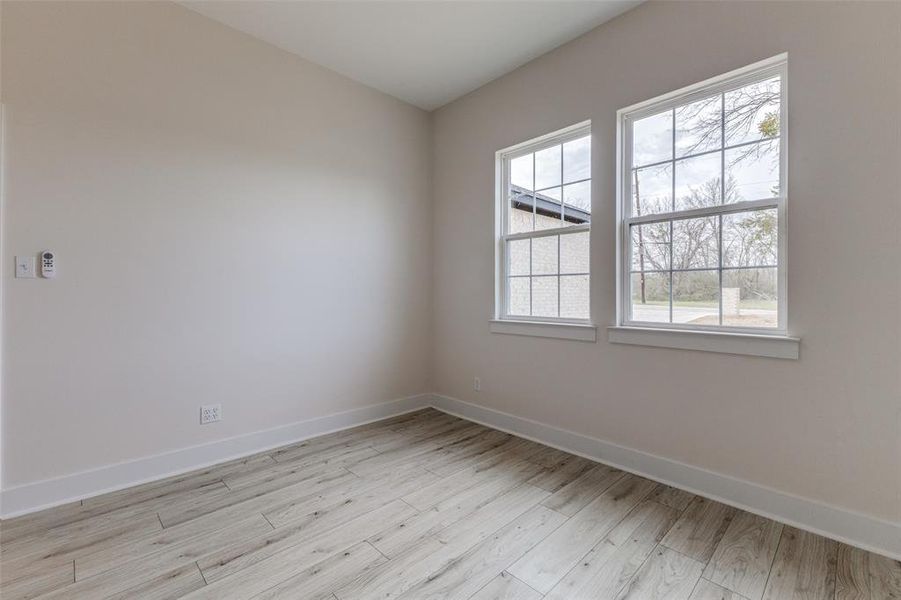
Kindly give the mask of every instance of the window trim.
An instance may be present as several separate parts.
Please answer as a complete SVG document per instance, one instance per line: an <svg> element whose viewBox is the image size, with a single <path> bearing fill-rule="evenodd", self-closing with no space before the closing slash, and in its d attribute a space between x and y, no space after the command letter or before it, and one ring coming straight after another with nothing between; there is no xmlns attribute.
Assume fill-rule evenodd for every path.
<svg viewBox="0 0 901 600"><path fill-rule="evenodd" d="M509 165L514 159L543 149L547 147L565 143L591 134L591 121L587 120L496 152L495 249L495 298L492 331L498 333L506 333L497 323L548 324L593 326L591 315L591 303L589 299L589 318L584 319L557 317L519 316L508 315L506 305L506 278L507 270L506 242L511 240L528 239L564 234L572 234L591 230L591 223L512 234L507 234L508 217L506 192L510 178ZM591 285L591 271L590 232L589 235L589 298ZM593 169L590 165L589 169L593 197Z"/></svg>
<svg viewBox="0 0 901 600"><path fill-rule="evenodd" d="M492 333L571 340L593 343L597 341L597 326L581 323L565 323L506 319L502 320L492 319L489 328Z"/></svg>
<svg viewBox="0 0 901 600"><path fill-rule="evenodd" d="M624 328L685 333L697 332L705 334L714 333L777 337L790 337L787 320L787 295L786 216L788 169L787 159L788 121L787 116L788 98L787 53L782 54L630 106L617 111L617 158L616 171L617 215L616 246L617 328ZM773 75L779 75L781 79L780 100L780 130L779 141L780 159L779 196L771 199L755 200L705 208L636 217L631 217L631 123L638 119L677 107L715 94L729 91ZM777 328L758 328L717 325L698 325L636 321L631 319L631 249L629 228L632 224L725 214L746 210L775 208L777 212ZM726 151L725 146L715 151Z"/></svg>
<svg viewBox="0 0 901 600"><path fill-rule="evenodd" d="M795 360L799 360L800 339L789 336L766 334L750 334L719 331L679 330L660 328L648 328L615 326L607 328L609 342L621 344L688 350Z"/></svg>

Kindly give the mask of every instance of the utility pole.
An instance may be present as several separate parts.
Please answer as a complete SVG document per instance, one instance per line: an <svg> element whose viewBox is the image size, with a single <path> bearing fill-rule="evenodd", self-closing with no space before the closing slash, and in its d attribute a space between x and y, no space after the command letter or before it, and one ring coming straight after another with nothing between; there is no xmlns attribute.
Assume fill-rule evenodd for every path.
<svg viewBox="0 0 901 600"><path fill-rule="evenodd" d="M644 261L643 233L641 225L638 225L638 239L640 270L641 303L646 305L645 284ZM637 173L637 169L633 170L634 175L635 207L637 215L641 216L640 202L639 181Z"/></svg>

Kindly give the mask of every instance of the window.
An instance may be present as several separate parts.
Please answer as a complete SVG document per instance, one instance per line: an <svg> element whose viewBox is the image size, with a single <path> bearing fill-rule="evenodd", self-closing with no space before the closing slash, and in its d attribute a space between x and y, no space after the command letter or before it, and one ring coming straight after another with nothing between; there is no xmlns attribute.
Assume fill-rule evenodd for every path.
<svg viewBox="0 0 901 600"><path fill-rule="evenodd" d="M763 333L786 332L785 290L785 237L786 61L782 56L619 112L621 137L620 228L619 325Z"/></svg>
<svg viewBox="0 0 901 600"><path fill-rule="evenodd" d="M497 315L499 319L572 323L585 323L590 319L589 258L591 207L591 141L589 124L581 124L498 153L499 178Z"/></svg>

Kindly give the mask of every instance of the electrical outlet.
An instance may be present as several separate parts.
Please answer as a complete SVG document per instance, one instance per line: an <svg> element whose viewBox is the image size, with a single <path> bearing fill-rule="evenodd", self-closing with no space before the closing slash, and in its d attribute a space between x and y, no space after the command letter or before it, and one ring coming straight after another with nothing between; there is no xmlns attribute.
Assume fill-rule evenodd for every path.
<svg viewBox="0 0 901 600"><path fill-rule="evenodd" d="M221 421L221 404L214 404L212 405L205 405L201 406L201 416L200 420L201 424L206 424Z"/></svg>
<svg viewBox="0 0 901 600"><path fill-rule="evenodd" d="M481 384L480 379L479 377L475 377L473 383L473 387L474 391L479 392L481 389Z"/></svg>

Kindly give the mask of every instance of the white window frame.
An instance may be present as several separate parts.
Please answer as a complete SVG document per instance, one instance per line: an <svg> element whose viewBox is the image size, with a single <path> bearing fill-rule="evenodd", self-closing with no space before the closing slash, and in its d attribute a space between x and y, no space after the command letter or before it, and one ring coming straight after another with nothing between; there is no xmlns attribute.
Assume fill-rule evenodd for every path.
<svg viewBox="0 0 901 600"><path fill-rule="evenodd" d="M507 314L506 297L507 274L509 267L506 246L509 241L575 233L585 231L590 233L591 223L512 234L507 234L509 217L507 191L509 187L511 161L521 156L536 152L548 147L562 144L591 134L591 121L584 121L554 132L496 152L496 163L495 244L496 266L495 291L495 310L492 331L498 333L513 333L521 335L535 335L541 337L557 337L595 342L591 316L591 245L589 233L589 318L584 319L555 317L512 315ZM504 327L507 323L511 324L560 325L564 326L554 329L546 329L544 334L520 328ZM573 325L591 327L590 339L586 338ZM592 204L594 199L593 169L589 169L589 179L592 183ZM558 268L560 258L558 245ZM558 285L558 307L560 290Z"/></svg>
<svg viewBox="0 0 901 600"><path fill-rule="evenodd" d="M787 306L786 236L788 105L787 54L782 54L774 57L647 101L617 111L617 199L617 323L619 328L666 330L681 332L707 332L743 334L771 337L788 337ZM771 199L747 201L704 208L635 217L631 216L632 179L631 174L631 144L632 124L636 120L719 93L723 93L775 75L781 76L780 105L780 134L779 139L780 161L779 196ZM765 208L777 208L777 328L756 328L719 325L701 325L636 321L631 320L631 298L630 279L632 260L630 225L727 214ZM722 277L722 263L718 268ZM724 152L729 146L717 150Z"/></svg>

